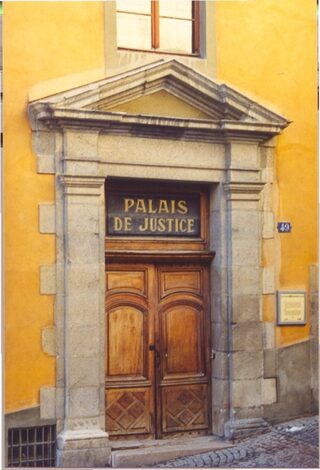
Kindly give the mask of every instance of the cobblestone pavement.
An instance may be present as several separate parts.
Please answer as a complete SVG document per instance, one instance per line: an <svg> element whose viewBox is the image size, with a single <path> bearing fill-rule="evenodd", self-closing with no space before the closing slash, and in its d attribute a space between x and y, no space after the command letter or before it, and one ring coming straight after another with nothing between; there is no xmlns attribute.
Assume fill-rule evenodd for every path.
<svg viewBox="0 0 320 470"><path fill-rule="evenodd" d="M273 426L269 432L261 435L242 440L234 445L234 447L208 453L176 459L157 465L157 467L197 467L252 468L319 468L319 452L318 429L319 423L317 415L312 417L303 418Z"/></svg>

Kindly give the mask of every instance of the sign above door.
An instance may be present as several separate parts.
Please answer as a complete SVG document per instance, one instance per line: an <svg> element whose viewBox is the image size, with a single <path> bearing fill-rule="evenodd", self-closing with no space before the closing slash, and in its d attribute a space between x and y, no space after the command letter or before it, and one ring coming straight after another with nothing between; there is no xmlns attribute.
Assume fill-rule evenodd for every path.
<svg viewBox="0 0 320 470"><path fill-rule="evenodd" d="M145 193L140 194L136 192L123 192L109 191L107 198L107 235L134 236L150 236L183 237L196 238L200 237L200 194L187 194Z"/></svg>

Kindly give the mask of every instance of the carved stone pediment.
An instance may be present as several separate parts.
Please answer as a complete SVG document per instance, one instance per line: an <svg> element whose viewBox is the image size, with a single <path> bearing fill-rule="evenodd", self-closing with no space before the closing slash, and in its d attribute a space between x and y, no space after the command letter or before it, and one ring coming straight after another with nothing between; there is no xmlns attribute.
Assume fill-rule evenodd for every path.
<svg viewBox="0 0 320 470"><path fill-rule="evenodd" d="M162 60L74 89L32 102L28 107L33 122L39 120L50 127L71 127L94 128L111 132L138 133L168 137L177 135L182 138L199 140L198 138L219 140L231 137L258 141L265 140L279 133L289 124L288 120L245 96L225 84L220 84L178 61L179 60ZM153 104L158 97L158 104L153 108ZM173 111L176 107L177 113Z"/></svg>

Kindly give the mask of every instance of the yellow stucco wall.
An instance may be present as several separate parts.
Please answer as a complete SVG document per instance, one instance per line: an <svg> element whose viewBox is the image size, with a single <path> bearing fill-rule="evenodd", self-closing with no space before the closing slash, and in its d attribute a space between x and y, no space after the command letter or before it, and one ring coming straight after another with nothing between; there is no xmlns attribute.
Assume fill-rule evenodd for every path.
<svg viewBox="0 0 320 470"><path fill-rule="evenodd" d="M39 294L39 265L55 263L55 244L53 235L40 235L38 231L38 203L54 200L54 176L37 175L36 158L31 149L31 130L26 114L28 96L34 99L97 80L113 71L105 68L105 58L108 64L104 32L104 2L5 2L4 11L4 120L5 142L4 165L4 217L6 344L5 396L7 412L30 407L39 403L39 387L54 385L54 359L45 355L41 349L41 328L53 323L53 297ZM309 264L317 261L317 211L316 200L317 184L316 121L316 19L315 0L246 0L210 2L207 8L208 40L214 40L216 45L206 48L212 53L206 70L199 61L198 71L210 73L211 77L227 83L293 121L280 138L277 148L276 173L277 183L275 205L276 221L291 220L293 232L264 242L263 261L265 266L276 266L277 289L300 289L309 291ZM277 328L277 344L281 346L307 338L309 327ZM275 321L275 296L264 296L264 320ZM190 111L181 105L182 114ZM152 99L147 98L148 105L153 106ZM168 99L168 110L174 100Z"/></svg>
<svg viewBox="0 0 320 470"><path fill-rule="evenodd" d="M278 139L276 162L277 197L275 203L276 221L292 221L292 234L277 235L275 241L264 242L263 255L265 266L275 266L277 283L276 288L284 290L297 289L309 291L309 264L317 262L317 98L316 2L312 0L249 0L245 1L216 1L216 31L217 55L216 64L217 78L230 84L282 114L293 121ZM277 328L277 345L281 346L308 338L309 327L290 327ZM274 296L264 299L264 319L274 322L276 313Z"/></svg>
<svg viewBox="0 0 320 470"><path fill-rule="evenodd" d="M4 163L4 226L5 330L5 408L7 412L30 407L39 403L39 387L54 385L54 359L41 352L41 328L53 324L53 296L39 295L39 265L55 263L55 243L53 235L40 235L38 229L38 202L51 202L54 198L54 181L52 175L37 175L36 158L31 149L31 132L26 113L29 90L39 82L71 74L82 73L87 70L104 68L103 6L101 2L81 2L81 4L70 2L5 2L4 9ZM73 80L73 86L80 84Z"/></svg>

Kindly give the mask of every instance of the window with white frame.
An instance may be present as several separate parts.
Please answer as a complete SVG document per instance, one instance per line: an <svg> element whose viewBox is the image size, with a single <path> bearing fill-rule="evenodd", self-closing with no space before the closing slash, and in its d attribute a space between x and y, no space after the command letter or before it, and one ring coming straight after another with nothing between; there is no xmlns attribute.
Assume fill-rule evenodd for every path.
<svg viewBox="0 0 320 470"><path fill-rule="evenodd" d="M175 54L192 55L199 55L199 10L201 2L188 0L117 0L117 44L119 49L127 49L160 52Z"/></svg>

